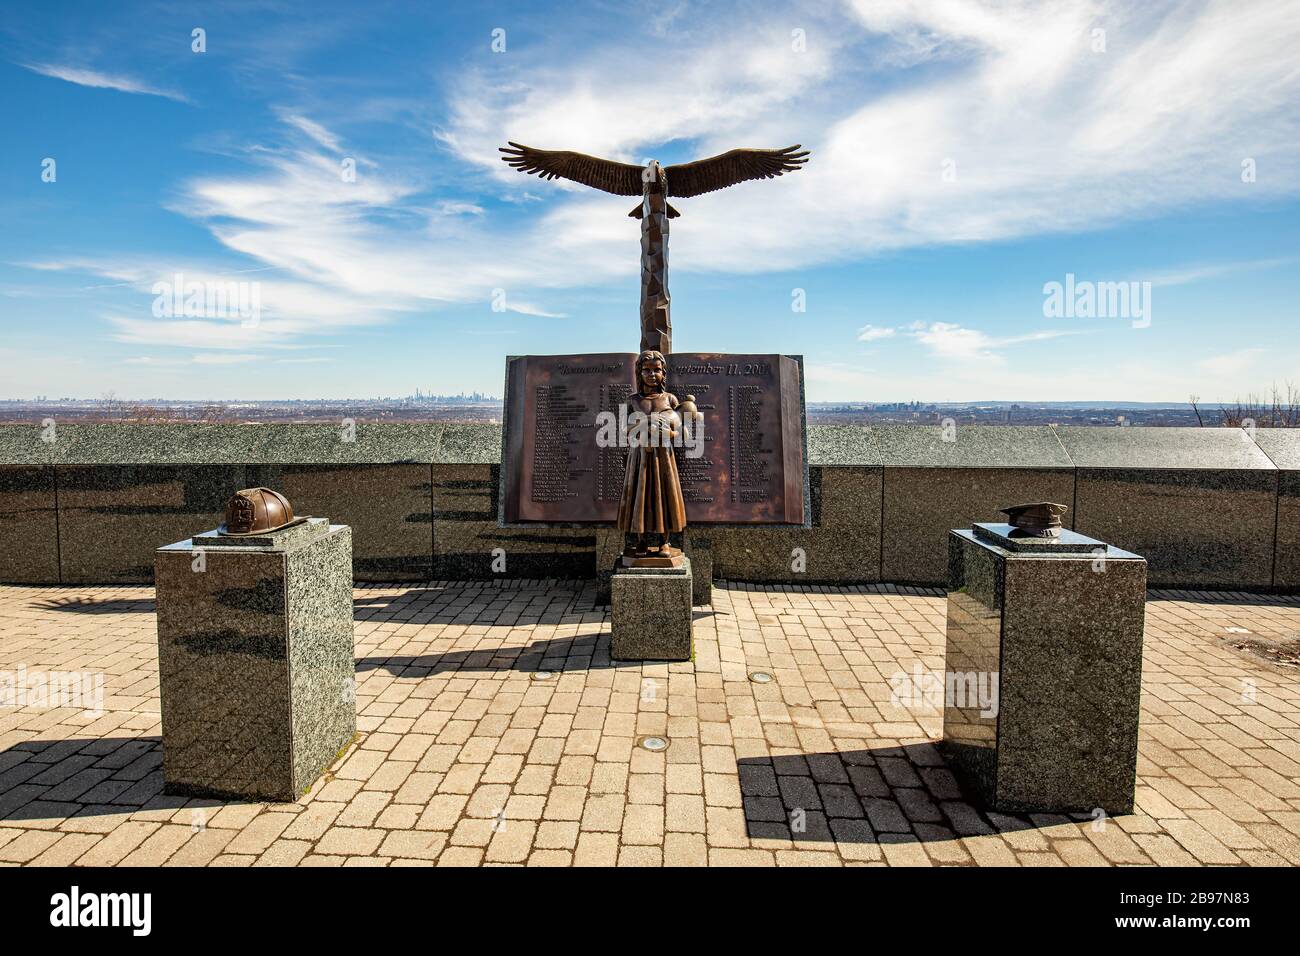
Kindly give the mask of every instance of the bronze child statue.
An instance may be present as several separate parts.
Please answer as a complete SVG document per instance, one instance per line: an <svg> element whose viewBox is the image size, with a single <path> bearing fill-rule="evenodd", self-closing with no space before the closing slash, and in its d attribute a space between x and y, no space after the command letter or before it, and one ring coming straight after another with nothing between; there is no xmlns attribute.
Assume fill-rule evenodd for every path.
<svg viewBox="0 0 1300 956"><path fill-rule="evenodd" d="M685 508L674 450L683 426L682 411L693 418L697 414L689 395L683 404L667 389L665 356L660 352L646 349L637 357L635 368L638 390L628 401L627 441L629 446L624 484L616 526L623 532L636 535L636 543L624 551L624 563L645 566L673 566L680 563L681 552L669 543L669 534L682 531L686 525Z"/></svg>

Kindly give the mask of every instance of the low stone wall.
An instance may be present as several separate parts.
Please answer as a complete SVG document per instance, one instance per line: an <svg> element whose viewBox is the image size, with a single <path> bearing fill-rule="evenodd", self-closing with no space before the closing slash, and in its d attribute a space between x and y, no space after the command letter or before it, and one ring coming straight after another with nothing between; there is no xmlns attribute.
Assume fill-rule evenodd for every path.
<svg viewBox="0 0 1300 956"><path fill-rule="evenodd" d="M1261 430L1253 436L1237 429L968 426L947 432L932 426L814 426L809 429L812 528L694 528L694 546L709 546L715 577L765 582L943 584L947 530L998 518L999 507L1046 498L1068 504L1070 527L1147 557L1151 586L1251 590L1300 590L1300 430ZM216 526L230 491L260 483L285 493L300 514L321 515L353 527L356 579L385 580L593 577L611 547L608 530L591 527L498 528L500 432L498 426L357 425L354 436L332 425L124 425L0 426L0 583L137 583L151 580L154 548Z"/></svg>

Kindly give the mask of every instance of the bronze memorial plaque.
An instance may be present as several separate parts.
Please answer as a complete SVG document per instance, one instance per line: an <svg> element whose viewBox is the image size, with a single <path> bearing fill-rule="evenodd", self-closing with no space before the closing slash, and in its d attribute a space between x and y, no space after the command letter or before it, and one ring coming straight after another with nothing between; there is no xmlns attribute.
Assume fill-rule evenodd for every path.
<svg viewBox="0 0 1300 956"><path fill-rule="evenodd" d="M806 524L807 469L801 360L792 356L712 353L675 353L667 355L668 389L681 402L691 395L704 419L697 444L689 440L675 451L688 521L692 524ZM634 392L635 353L598 354L512 357L508 359L504 421L501 519L507 524L534 522L613 522L617 517L628 449L608 441L621 407Z"/></svg>

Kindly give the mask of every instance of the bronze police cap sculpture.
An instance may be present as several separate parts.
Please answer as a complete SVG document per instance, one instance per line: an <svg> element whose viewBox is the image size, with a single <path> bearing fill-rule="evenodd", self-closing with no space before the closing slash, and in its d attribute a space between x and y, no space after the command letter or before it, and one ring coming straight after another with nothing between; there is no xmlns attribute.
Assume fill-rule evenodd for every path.
<svg viewBox="0 0 1300 956"><path fill-rule="evenodd" d="M1008 522L1013 528L1012 535L1019 537L1033 537L1052 538L1059 537L1062 529L1061 516L1068 510L1067 506L1049 502L1037 502L1010 506L999 510L1008 516Z"/></svg>
<svg viewBox="0 0 1300 956"><path fill-rule="evenodd" d="M264 487L238 490L226 503L223 523L218 530L219 534L234 536L262 534L278 530L296 522L291 504L282 494Z"/></svg>

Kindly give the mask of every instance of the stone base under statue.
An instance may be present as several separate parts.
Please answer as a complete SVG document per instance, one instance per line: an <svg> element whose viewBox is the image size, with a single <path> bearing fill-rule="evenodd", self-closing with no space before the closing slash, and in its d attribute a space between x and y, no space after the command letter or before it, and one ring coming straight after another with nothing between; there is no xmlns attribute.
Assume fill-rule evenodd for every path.
<svg viewBox="0 0 1300 956"><path fill-rule="evenodd" d="M661 549L644 553L633 553L625 552L621 560L621 566L625 568L680 568L684 566L687 559L679 549L670 546L665 549Z"/></svg>
<svg viewBox="0 0 1300 956"><path fill-rule="evenodd" d="M689 557L681 556L682 565L678 567L624 567L617 563L611 576L611 657L616 660L685 661L693 657L692 622L692 569Z"/></svg>
<svg viewBox="0 0 1300 956"><path fill-rule="evenodd" d="M711 605L713 568L712 552L707 534L688 529L681 537L682 551L691 564L693 603L696 607ZM596 604L609 605L611 601L610 584L613 571L623 566L622 559L628 535L615 529L598 529L596 533L597 557Z"/></svg>

